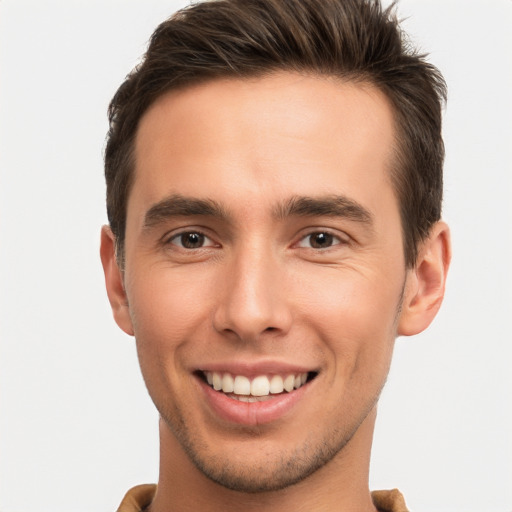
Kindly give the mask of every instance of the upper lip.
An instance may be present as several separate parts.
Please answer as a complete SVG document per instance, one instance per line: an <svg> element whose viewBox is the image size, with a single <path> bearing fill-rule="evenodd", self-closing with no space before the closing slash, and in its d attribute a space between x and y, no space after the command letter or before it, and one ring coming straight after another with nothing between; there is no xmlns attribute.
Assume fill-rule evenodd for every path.
<svg viewBox="0 0 512 512"><path fill-rule="evenodd" d="M318 372L318 367L307 366L300 364L292 364L278 361L266 360L268 361L248 362L239 361L235 362L223 362L207 363L196 368L196 371L205 372L229 373L232 375L243 375L247 377L255 377L261 375L269 375L273 374L280 375L298 374L312 372Z"/></svg>

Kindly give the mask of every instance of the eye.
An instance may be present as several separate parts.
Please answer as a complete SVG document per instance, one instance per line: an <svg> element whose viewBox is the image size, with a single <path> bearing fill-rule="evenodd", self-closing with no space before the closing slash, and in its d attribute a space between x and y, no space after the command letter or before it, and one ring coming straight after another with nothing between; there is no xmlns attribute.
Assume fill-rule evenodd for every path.
<svg viewBox="0 0 512 512"><path fill-rule="evenodd" d="M189 231L187 232L183 232L173 236L169 241L169 243L185 249L197 249L205 247L210 247L215 245L213 241L202 233L195 231Z"/></svg>
<svg viewBox="0 0 512 512"><path fill-rule="evenodd" d="M324 249L343 243L341 239L329 232L321 231L311 233L306 236L300 240L298 246L302 248Z"/></svg>

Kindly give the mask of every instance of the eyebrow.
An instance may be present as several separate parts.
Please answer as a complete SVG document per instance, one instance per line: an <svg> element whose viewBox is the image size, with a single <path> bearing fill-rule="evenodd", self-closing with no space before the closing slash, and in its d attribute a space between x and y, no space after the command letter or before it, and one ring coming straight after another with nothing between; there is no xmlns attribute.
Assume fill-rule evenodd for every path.
<svg viewBox="0 0 512 512"><path fill-rule="evenodd" d="M273 210L273 216L280 220L293 216L308 217L322 216L346 218L372 227L373 223L373 216L370 211L354 200L342 195L331 195L318 197L294 196L282 203L275 206ZM228 222L231 217L221 204L209 198L203 199L184 196L180 194L173 194L153 205L146 213L144 219L144 228L149 229L173 217L203 216L216 218Z"/></svg>
<svg viewBox="0 0 512 512"><path fill-rule="evenodd" d="M221 218L219 219L228 220L228 214L220 204L213 200L187 197L179 194L174 194L160 201L152 206L146 213L144 219L144 228L151 228L173 217L203 216Z"/></svg>
<svg viewBox="0 0 512 512"><path fill-rule="evenodd" d="M302 216L306 217L321 216L341 217L364 224L370 227L373 225L373 214L366 208L354 200L342 195L328 195L330 196L311 197L297 196L293 197L275 209L274 213L277 218L282 219L291 216Z"/></svg>

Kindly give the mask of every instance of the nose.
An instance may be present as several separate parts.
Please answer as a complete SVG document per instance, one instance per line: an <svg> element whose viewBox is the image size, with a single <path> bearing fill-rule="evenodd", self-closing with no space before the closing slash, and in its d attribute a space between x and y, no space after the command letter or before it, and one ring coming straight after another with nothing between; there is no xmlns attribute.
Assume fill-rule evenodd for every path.
<svg viewBox="0 0 512 512"><path fill-rule="evenodd" d="M249 342L257 341L266 335L280 336L289 331L292 321L292 317L287 290L284 277L284 270L275 256L269 251L258 250L254 248L238 251L225 267L224 277L214 315L214 329L220 333L229 334L242 341Z"/></svg>

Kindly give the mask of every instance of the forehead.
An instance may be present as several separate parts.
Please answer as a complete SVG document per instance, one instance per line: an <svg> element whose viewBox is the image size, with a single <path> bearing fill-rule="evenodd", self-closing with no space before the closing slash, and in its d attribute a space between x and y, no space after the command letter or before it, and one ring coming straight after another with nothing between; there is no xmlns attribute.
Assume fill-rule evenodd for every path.
<svg viewBox="0 0 512 512"><path fill-rule="evenodd" d="M394 131L392 110L385 96L373 86L363 83L342 82L338 79L281 72L261 78L247 79L220 79L165 94L154 103L141 119L135 143L135 178L129 205L136 197L138 202L153 203L170 194L210 197L216 194L234 200L244 198L246 203L265 196L269 201L278 194L291 196L341 193L371 202L372 196L378 195L383 186L390 187L389 170L393 154Z"/></svg>

